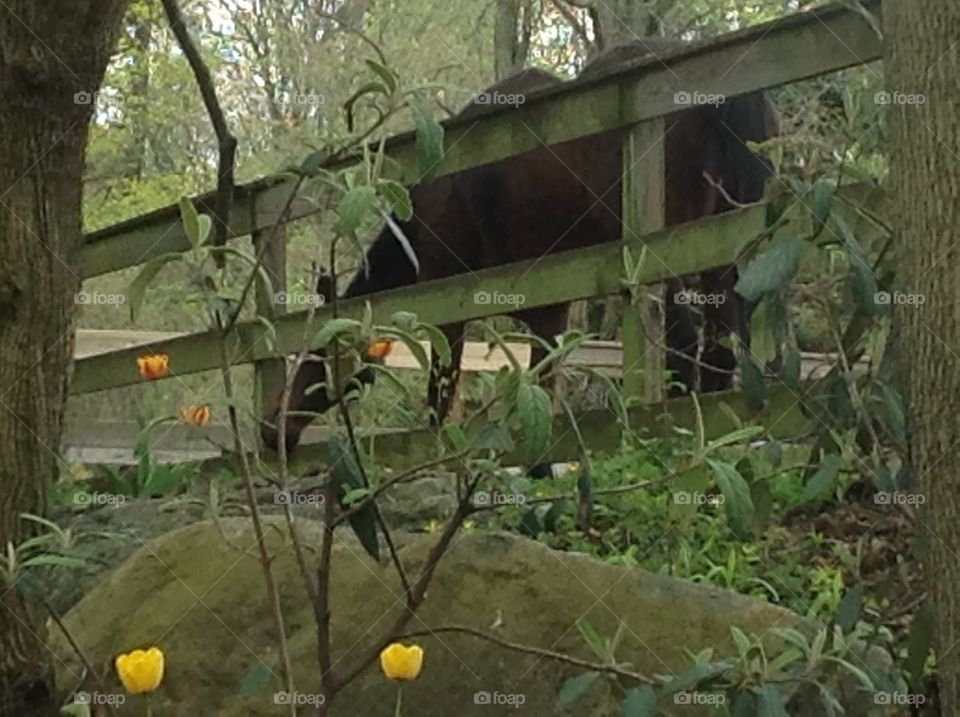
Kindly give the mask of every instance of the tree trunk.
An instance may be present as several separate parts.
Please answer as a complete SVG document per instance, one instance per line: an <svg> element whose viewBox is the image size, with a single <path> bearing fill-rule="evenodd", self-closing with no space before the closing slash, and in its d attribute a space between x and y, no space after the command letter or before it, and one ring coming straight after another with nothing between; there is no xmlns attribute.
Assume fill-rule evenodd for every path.
<svg viewBox="0 0 960 717"><path fill-rule="evenodd" d="M923 3L893 0L884 4L888 46L886 62L891 143L891 189L898 234L899 292L923 296L923 304L903 303L893 307L899 336L898 355L905 364L904 379L909 432L909 449L914 491L920 491L926 499L919 516L928 547L926 569L937 622L937 666L943 715L960 714L960 555L960 481L956 473L960 460L960 417L957 412L957 398L960 394L960 293L957 280L960 253L960 123L957 118L960 84L960 5L954 0L933 0Z"/></svg>
<svg viewBox="0 0 960 717"><path fill-rule="evenodd" d="M9 0L0 7L0 190L0 486L0 547L21 542L28 533L20 517L24 512L43 513L49 489L56 474L73 339L74 294L80 289L79 250L81 242L81 185L88 126L94 107L91 96L98 88L115 41L126 0ZM58 713L42 622L28 607L19 590L3 588L0 604L0 715L41 715Z"/></svg>

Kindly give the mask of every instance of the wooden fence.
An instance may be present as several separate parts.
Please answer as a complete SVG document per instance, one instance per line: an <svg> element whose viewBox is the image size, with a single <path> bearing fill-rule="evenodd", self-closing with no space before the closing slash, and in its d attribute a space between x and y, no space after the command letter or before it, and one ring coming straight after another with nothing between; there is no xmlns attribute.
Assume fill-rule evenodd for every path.
<svg viewBox="0 0 960 717"><path fill-rule="evenodd" d="M359 319L368 299L376 320L384 324L396 310L413 311L422 321L436 324L488 317L502 308L473 302L477 290L525 295L525 309L621 293L624 244L637 256L644 245L657 260L646 260L638 280L647 285L733 263L747 244L765 229L765 206L758 205L676 227L664 228L663 151L664 116L677 110L674 93L694 89L730 96L784 85L880 59L882 48L876 33L861 16L842 7L832 6L783 18L660 58L643 59L611 75L589 81L574 80L529 97L517 108L492 106L479 118L446 121L447 150L435 177L493 162L534 149L618 128L624 128L623 241L546 256L529 275L527 261L341 302L340 314ZM189 249L175 205L88 234L83 251L83 271L86 278L142 264L158 254ZM278 316L273 343L267 341L267 330L260 321L239 322L228 344L232 364L256 363L260 368L272 359L299 351L305 334L306 311ZM237 188L230 229L233 239L250 235L256 244L275 223L295 188L290 179L266 178ZM139 383L135 359L144 348L130 347L78 357L70 392L82 394ZM624 392L656 401L660 387L643 377L656 376L662 351L645 352L644 334L639 330L642 307L624 312L622 365L646 371L626 370ZM150 350L169 354L174 375L181 376L219 368L218 336L213 330L163 339L150 344ZM776 435L797 434L805 424L798 394L780 387L772 390L764 421ZM378 453L401 465L433 450L433 435L378 437ZM593 448L615 447L621 428L612 414L592 416L584 436ZM414 181L417 165L411 133L387 141L387 153L402 166L404 179ZM635 419L650 423L653 416L671 415L678 421L690 412L689 398L636 409ZM882 207L883 192L872 184L841 188L840 194L875 211ZM876 233L874 225L837 201L835 207L863 242ZM809 210L800 199L790 211L790 232L809 225ZM314 205L294 199L290 218L292 222L316 212ZM719 410L707 423L711 432L729 431L731 419ZM284 253L273 249L269 261L273 274L284 277ZM552 460L572 459L575 448L566 442L551 449ZM737 396L707 399L708 405L723 401L745 413ZM258 297L258 311L271 314L270 297ZM315 312L315 326L330 318L329 307ZM869 0L864 8L879 17L880 0ZM212 205L212 193L199 198L200 205ZM563 432L564 419L558 417L557 431Z"/></svg>

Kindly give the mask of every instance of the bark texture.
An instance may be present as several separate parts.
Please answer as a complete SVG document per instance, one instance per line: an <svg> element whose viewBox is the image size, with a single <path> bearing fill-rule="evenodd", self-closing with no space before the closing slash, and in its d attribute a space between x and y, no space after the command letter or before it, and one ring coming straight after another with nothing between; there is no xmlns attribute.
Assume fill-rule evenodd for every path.
<svg viewBox="0 0 960 717"><path fill-rule="evenodd" d="M903 376L907 407L910 459L914 491L922 492L927 499L919 514L928 547L926 571L937 620L937 665L943 715L960 715L960 475L960 417L957 412L960 393L960 139L960 5L954 0L891 0L885 3L886 57L891 149L891 186L898 245L899 292L923 295L923 304L896 304L894 318L899 337L898 354L905 368Z"/></svg>
<svg viewBox="0 0 960 717"><path fill-rule="evenodd" d="M20 516L24 512L43 513L48 490L56 474L69 370L73 349L73 319L76 310L75 295L80 289L81 187L88 124L95 110L95 98L116 38L127 0L9 0L0 6L0 171L0 548L23 541L27 530ZM20 590L4 586L0 598L0 715L34 715L57 713L42 621L28 607Z"/></svg>

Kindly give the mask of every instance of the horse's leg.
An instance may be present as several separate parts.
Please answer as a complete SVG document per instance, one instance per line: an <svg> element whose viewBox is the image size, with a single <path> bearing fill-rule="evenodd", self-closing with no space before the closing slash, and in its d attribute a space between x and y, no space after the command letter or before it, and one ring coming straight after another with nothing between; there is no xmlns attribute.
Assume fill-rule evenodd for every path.
<svg viewBox="0 0 960 717"><path fill-rule="evenodd" d="M666 345L669 350L666 359L666 368L672 372L672 383L681 385L671 385L667 396L675 397L697 389L697 367L695 362L699 346L699 338L694 313L688 304L679 299L685 289L681 279L673 279L666 282L664 317Z"/></svg>
<svg viewBox="0 0 960 717"><path fill-rule="evenodd" d="M451 354L449 364L445 366L441 364L439 355L433 346L431 350L431 364L428 393L428 406L431 411L430 421L433 426L441 426L449 414L455 398L460 374L461 358L462 360L465 322L458 322L439 327L449 342Z"/></svg>
<svg viewBox="0 0 960 717"><path fill-rule="evenodd" d="M569 304L561 304L514 312L511 316L524 322L535 335L552 345L555 336L564 333L567 329L569 317ZM553 412L558 413L561 409L560 396L564 395L566 387L563 377L552 371L543 382L545 388L553 398ZM528 474L534 478L547 478L553 476L552 464L538 462L528 467ZM531 350L530 366L534 366L547 357L548 351L538 343L533 343Z"/></svg>
<svg viewBox="0 0 960 717"><path fill-rule="evenodd" d="M710 270L701 275L702 291L708 300L704 307L704 343L701 372L701 388L703 392L721 391L731 387L737 361L735 352L720 342L725 338L734 337L749 347L748 303L734 290L738 277L736 267L728 266Z"/></svg>

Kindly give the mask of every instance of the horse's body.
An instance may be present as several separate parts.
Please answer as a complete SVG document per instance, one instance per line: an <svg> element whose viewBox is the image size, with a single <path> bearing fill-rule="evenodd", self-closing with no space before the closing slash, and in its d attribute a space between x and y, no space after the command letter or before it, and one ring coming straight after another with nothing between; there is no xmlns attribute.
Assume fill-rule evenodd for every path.
<svg viewBox="0 0 960 717"><path fill-rule="evenodd" d="M400 225L417 255L421 267L418 275L387 226L367 252L366 270L361 269L342 296L348 298L519 261L540 259L544 255L621 239L621 191L623 130L615 130L549 147L545 146L500 162L449 175L411 189L415 215ZM721 192L703 177L705 172L737 202L759 201L770 168L743 145L746 140L761 141L774 133L773 110L764 92L732 98L720 106L695 106L665 118L665 219L668 226L709 216L732 208ZM741 300L732 291L737 272L732 268L710 272L701 277L703 291L725 294L727 301L706 311L702 363L732 369L735 363L732 352L718 343L721 336L735 333L747 341L746 313ZM681 284L678 278L668 284L666 336L671 352L667 364L689 388L696 386L697 331L689 309L673 300ZM438 423L447 415L458 379L463 345L464 322L442 326L452 346L452 362L442 371L435 356L428 399ZM325 390L304 395L306 387L324 380L321 362L304 364L294 382L290 410L319 413L329 408ZM549 339L567 329L567 304L515 311L511 315L525 322L535 334ZM531 94L561 81L551 74L533 68L494 84L487 92ZM607 74L626 61L649 53L649 44L622 46L600 56L583 72L584 76ZM729 385L729 372L705 372L701 377L700 390L715 390ZM290 417L286 431L289 447L295 446L309 418ZM265 423L263 434L267 446L276 446L276 428ZM457 116L467 118L483 112L484 105L471 104ZM533 361L542 357L542 349L534 345ZM667 43L668 50L683 45Z"/></svg>

